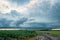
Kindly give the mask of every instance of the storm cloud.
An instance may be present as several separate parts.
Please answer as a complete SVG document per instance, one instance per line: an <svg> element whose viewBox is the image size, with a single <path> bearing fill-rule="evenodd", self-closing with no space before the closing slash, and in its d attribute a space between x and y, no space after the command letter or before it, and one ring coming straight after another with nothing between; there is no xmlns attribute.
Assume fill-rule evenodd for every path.
<svg viewBox="0 0 60 40"><path fill-rule="evenodd" d="M13 21L12 24L9 22L10 24L8 25L13 25L13 24L17 27L34 27L35 24L33 23L36 23L36 27L39 27L37 26L41 27L40 24L41 23L43 23L45 25L44 23L49 23L56 24L54 23L59 24L60 24L60 17L59 19L60 15L60 1L56 0L1 0L0 3L0 18L2 21L2 17L3 18L8 21L12 20ZM1 20L0 23L1 25ZM3 20L2 22L4 22ZM20 24L21 22L21 26ZM48 25L48 27L49 27L49 26Z"/></svg>

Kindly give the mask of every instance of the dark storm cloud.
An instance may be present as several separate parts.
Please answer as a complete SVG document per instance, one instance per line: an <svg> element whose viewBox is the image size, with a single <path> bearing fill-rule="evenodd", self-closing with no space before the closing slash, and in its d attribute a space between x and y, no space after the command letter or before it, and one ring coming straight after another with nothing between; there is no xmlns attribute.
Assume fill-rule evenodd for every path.
<svg viewBox="0 0 60 40"><path fill-rule="evenodd" d="M20 25L27 21L27 18L23 18L16 21L10 20L8 20L4 18L0 18L0 26L1 28L5 28L9 27L7 28L12 27L20 27ZM13 24L12 25L12 23L13 23Z"/></svg>
<svg viewBox="0 0 60 40"><path fill-rule="evenodd" d="M15 10L11 10L11 12L6 14L0 14L1 15L0 18L0 26L1 28L14 27L21 27L19 26L28 20L28 18L22 17L20 17L20 13ZM17 16L21 18L16 19Z"/></svg>
<svg viewBox="0 0 60 40"><path fill-rule="evenodd" d="M37 4L35 4L35 6L34 5L31 8L30 7L28 8L29 11L28 12L30 14L28 15L29 17L26 18L22 16L24 16L24 14L26 14L26 13L23 13L23 14L21 13L21 14L15 10L11 10L12 11L4 15L3 15L3 18L1 18L2 16L0 17L0 27L5 27L5 26L8 26L8 27L33 27L36 28L36 27L43 28L44 29L46 27L46 28L54 28L54 27L57 27L58 24L57 23L60 23L60 2L58 1L56 3L54 3L56 0L52 3L49 2L49 1L44 1L44 0L42 0L42 2L40 3L40 0L37 2ZM18 5L19 7L20 5L28 4L29 3L29 0L9 0L9 2L11 2L11 4ZM29 18L32 18L32 19L30 19L30 21L29 21ZM8 21L7 19L9 19ZM12 22L11 20L13 20ZM60 24L59 27L60 27ZM10 19L12 19L10 20ZM33 21L31 22L31 21ZM53 22L55 22L53 23ZM21 24L23 24L21 25ZM53 5L52 4L53 4ZM30 6L31 6L31 5ZM21 14L22 14L22 15ZM17 17L18 16L18 17ZM17 18L16 17L17 17ZM21 18L20 18L21 17ZM14 20L13 20L14 19ZM56 23L56 24L55 24Z"/></svg>
<svg viewBox="0 0 60 40"><path fill-rule="evenodd" d="M60 21L60 2L57 2L52 8L50 14L51 12L51 16L53 20L54 19L58 21L59 23Z"/></svg>

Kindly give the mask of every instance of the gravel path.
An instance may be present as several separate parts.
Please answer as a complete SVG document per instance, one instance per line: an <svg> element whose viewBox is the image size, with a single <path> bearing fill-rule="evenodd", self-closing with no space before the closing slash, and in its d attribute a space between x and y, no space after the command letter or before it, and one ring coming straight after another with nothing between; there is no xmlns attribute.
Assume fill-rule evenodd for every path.
<svg viewBox="0 0 60 40"><path fill-rule="evenodd" d="M45 32L42 32L42 35L40 35L36 37L31 38L28 40L60 40L60 37L57 37Z"/></svg>
<svg viewBox="0 0 60 40"><path fill-rule="evenodd" d="M43 32L41 36L37 36L37 39L35 40L60 40L60 37L58 37L48 34Z"/></svg>

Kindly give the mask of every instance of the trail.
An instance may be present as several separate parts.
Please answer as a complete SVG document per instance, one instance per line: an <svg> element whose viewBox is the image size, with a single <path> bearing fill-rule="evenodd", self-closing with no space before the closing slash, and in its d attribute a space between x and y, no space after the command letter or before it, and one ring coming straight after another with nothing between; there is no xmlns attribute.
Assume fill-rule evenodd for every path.
<svg viewBox="0 0 60 40"><path fill-rule="evenodd" d="M60 37L57 37L52 35L45 32L42 32L42 35L37 36L29 39L30 40L60 40Z"/></svg>

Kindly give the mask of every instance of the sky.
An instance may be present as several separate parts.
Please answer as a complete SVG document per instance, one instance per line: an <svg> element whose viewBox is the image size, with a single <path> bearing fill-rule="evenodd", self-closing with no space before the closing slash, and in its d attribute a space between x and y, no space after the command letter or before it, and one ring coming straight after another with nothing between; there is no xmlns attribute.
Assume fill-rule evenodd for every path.
<svg viewBox="0 0 60 40"><path fill-rule="evenodd" d="M16 24L18 25L19 24L20 26L27 26L25 25L30 26L29 22L30 24L32 22L33 24L33 22L46 23L60 23L60 17L59 19L60 15L60 1L58 0L0 0L0 25L1 25L1 27L4 22L4 20L8 21L7 22L7 23L5 22L7 24L8 23L9 23L10 26L14 26L15 28ZM1 21L2 19L3 21ZM3 23L1 23L1 22L2 22ZM18 22L19 22L20 23L18 23ZM21 22L21 25L20 24ZM5 24L4 23L4 25L5 25ZM3 25L3 27L4 27L4 26Z"/></svg>

